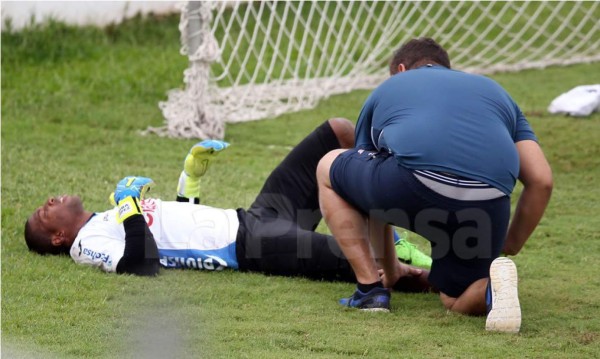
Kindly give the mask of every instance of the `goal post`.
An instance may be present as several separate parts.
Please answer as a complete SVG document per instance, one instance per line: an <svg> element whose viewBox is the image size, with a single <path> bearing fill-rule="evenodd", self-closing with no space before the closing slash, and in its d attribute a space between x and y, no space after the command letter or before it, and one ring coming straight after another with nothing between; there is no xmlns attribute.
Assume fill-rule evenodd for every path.
<svg viewBox="0 0 600 359"><path fill-rule="evenodd" d="M189 67L184 72L184 88L169 91L167 100L159 103L165 120L165 127L147 129L162 135L184 138L223 138L226 123L256 120L314 107L322 98L359 89L372 89L388 76L388 60L396 48L410 38L423 36L432 37L448 50L454 68L480 74L600 61L600 2L560 1L519 2L507 1L468 2L422 1L193 1L181 5L181 53L189 57Z"/></svg>

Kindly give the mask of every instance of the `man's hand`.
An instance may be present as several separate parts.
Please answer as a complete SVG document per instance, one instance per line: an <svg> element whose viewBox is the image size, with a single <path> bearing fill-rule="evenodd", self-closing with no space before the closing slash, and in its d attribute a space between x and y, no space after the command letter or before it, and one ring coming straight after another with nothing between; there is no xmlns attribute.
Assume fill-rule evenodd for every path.
<svg viewBox="0 0 600 359"><path fill-rule="evenodd" d="M117 183L115 191L111 196L111 202L113 205L117 205L124 199L128 197L132 197L139 200L143 199L144 195L150 190L150 188L154 183L152 179L146 177L128 176Z"/></svg>
<svg viewBox="0 0 600 359"><path fill-rule="evenodd" d="M200 197L200 186L201 178L206 172L210 163L218 154L229 146L229 143L218 140L205 140L196 144L191 148L184 161L184 168L180 175L177 188L177 192L178 196L190 199Z"/></svg>
<svg viewBox="0 0 600 359"><path fill-rule="evenodd" d="M381 280L382 280L384 287L388 288L392 288L400 278L413 276L416 277L420 276L423 272L422 269L411 266L398 262L399 264L395 269L394 273L390 274L389 276L385 273L383 269L379 269L378 272Z"/></svg>
<svg viewBox="0 0 600 359"><path fill-rule="evenodd" d="M202 177L206 172L210 163L218 154L229 146L229 143L218 140L203 140L192 147L189 152L184 161L184 171L189 177L196 178Z"/></svg>
<svg viewBox="0 0 600 359"><path fill-rule="evenodd" d="M139 202L150 189L150 187L153 183L152 179L144 177L129 176L122 179L116 186L115 192L111 193L109 199L112 204L119 207L117 214L117 222L120 223L124 222L128 218L137 214L142 214L142 211Z"/></svg>

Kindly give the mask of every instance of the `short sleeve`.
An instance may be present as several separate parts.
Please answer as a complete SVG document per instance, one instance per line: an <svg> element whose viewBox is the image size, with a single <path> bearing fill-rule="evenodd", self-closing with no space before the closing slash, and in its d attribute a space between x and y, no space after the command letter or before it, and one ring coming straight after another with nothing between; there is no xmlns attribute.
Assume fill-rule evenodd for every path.
<svg viewBox="0 0 600 359"><path fill-rule="evenodd" d="M535 134L528 121L525 117L521 110L517 106L517 112L516 129L515 134L513 139L515 143L520 141L527 140L532 140L538 142L538 140Z"/></svg>

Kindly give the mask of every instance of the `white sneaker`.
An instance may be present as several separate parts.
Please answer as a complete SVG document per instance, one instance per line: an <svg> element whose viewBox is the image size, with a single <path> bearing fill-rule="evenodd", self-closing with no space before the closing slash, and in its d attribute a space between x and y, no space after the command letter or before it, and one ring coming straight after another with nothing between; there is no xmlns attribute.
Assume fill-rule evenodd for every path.
<svg viewBox="0 0 600 359"><path fill-rule="evenodd" d="M490 267L490 278L486 293L486 302L488 309L488 313L486 323L486 330L491 331L514 333L518 333L521 325L521 310L518 295L518 282L517 269L515 263L510 259L506 257L499 257L494 260Z"/></svg>

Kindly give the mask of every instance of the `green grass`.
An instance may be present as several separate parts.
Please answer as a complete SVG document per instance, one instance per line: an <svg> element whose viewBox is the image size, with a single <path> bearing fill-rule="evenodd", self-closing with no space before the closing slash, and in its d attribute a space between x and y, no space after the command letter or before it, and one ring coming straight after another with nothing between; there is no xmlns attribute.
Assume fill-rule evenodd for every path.
<svg viewBox="0 0 600 359"><path fill-rule="evenodd" d="M107 209L107 197L120 177L132 174L151 176L156 182L152 194L171 200L185 152L196 141L139 136L140 129L163 124L157 102L166 99L166 91L180 86L187 60L178 53L177 18L168 17L148 22L140 19L103 31L91 28L74 29L57 23L20 33L2 33L2 355L8 357L99 358L181 357L252 358L312 357L323 358L373 357L448 358L590 358L600 356L600 281L599 276L600 228L600 114L583 119L547 115L546 108L555 96L577 85L593 83L600 70L600 63L493 76L507 88L528 115L553 168L556 188L545 218L516 261L519 270L523 323L520 335L485 333L483 318L447 314L435 295L394 294L391 315L357 313L338 307L336 300L352 292L352 284L315 282L301 279L226 272L164 271L156 278L109 275L75 264L67 257L43 257L28 253L22 237L24 220L50 194L79 193L90 211ZM360 91L327 99L314 110L285 115L275 119L227 126L226 140L233 144L210 169L204 183L205 203L228 208L248 206L268 174L289 149L327 117L340 116L355 119L368 92Z"/></svg>

